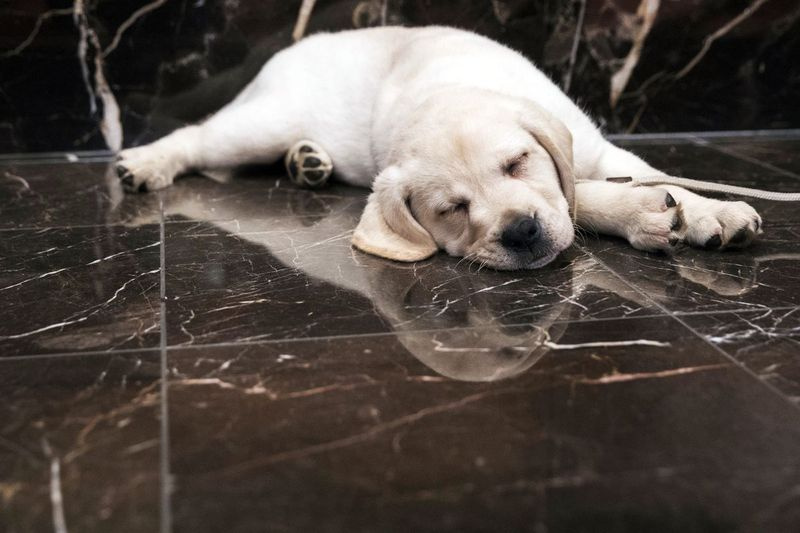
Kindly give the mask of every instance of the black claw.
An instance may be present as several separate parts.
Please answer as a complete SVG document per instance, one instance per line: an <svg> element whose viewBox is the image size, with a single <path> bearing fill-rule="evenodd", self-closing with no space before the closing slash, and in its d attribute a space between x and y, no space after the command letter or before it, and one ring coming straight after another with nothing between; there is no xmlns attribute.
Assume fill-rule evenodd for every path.
<svg viewBox="0 0 800 533"><path fill-rule="evenodd" d="M761 222L759 219L755 219L754 221L755 231L758 232L761 227Z"/></svg>
<svg viewBox="0 0 800 533"><path fill-rule="evenodd" d="M747 228L742 228L736 232L729 242L732 244L741 244L747 240L748 236Z"/></svg>
<svg viewBox="0 0 800 533"><path fill-rule="evenodd" d="M129 172L127 168L122 165L117 165L116 164L115 169L117 176L121 179L125 177Z"/></svg>
<svg viewBox="0 0 800 533"><path fill-rule="evenodd" d="M674 238L670 238L669 241L670 246L675 246L679 243L679 239L676 237L672 237Z"/></svg>
<svg viewBox="0 0 800 533"><path fill-rule="evenodd" d="M121 178L121 182L126 186L130 188L134 187L133 186L133 176L130 174L128 174Z"/></svg>
<svg viewBox="0 0 800 533"><path fill-rule="evenodd" d="M716 249L720 247L722 243L721 235L714 235L705 242L704 247L706 249Z"/></svg>
<svg viewBox="0 0 800 533"><path fill-rule="evenodd" d="M667 193L665 201L667 207L670 208L675 207L677 204L673 196L669 193Z"/></svg>
<svg viewBox="0 0 800 533"><path fill-rule="evenodd" d="M305 145L304 145L299 148L299 152L302 153L310 153L314 152L314 150L311 146Z"/></svg>
<svg viewBox="0 0 800 533"><path fill-rule="evenodd" d="M144 182L143 182L139 185L138 192L143 193L144 193L148 192L148 188L146 183Z"/></svg>
<svg viewBox="0 0 800 533"><path fill-rule="evenodd" d="M676 214L671 225L671 231L676 231L682 227L683 223L683 221L680 215L681 214Z"/></svg>

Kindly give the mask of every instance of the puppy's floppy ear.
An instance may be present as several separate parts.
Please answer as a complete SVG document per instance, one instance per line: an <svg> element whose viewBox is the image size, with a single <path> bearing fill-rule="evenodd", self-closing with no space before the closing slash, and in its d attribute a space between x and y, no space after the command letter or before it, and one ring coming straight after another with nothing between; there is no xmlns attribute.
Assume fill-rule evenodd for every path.
<svg viewBox="0 0 800 533"><path fill-rule="evenodd" d="M571 216L574 220L576 215L575 184L572 145L572 135L566 126L553 115L538 105L527 101L522 119L523 125L548 152L553 160L559 175L560 182L563 193L568 203Z"/></svg>
<svg viewBox="0 0 800 533"><path fill-rule="evenodd" d="M397 166L386 168L373 182L373 193L369 196L368 201L352 239L352 244L359 249L368 253L393 260L410 262L424 259L434 254L438 248L431 235L415 220L409 206L410 188L401 171Z"/></svg>

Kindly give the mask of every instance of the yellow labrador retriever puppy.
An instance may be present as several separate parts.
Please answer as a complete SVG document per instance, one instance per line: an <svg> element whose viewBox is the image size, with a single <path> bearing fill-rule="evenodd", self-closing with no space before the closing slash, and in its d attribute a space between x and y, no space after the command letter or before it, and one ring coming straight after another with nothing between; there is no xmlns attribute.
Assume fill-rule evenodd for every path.
<svg viewBox="0 0 800 533"><path fill-rule="evenodd" d="M453 256L466 256L498 269L529 269L547 264L574 241L574 221L584 228L625 238L635 247L644 250L667 250L681 242L712 249L748 245L760 231L761 219L748 204L707 199L678 187L639 187L602 181L609 176L650 176L662 174L634 155L607 142L592 121L532 63L516 52L477 34L443 27L413 28L392 27L350 31L312 36L275 55L235 100L201 124L183 128L149 145L125 150L120 155L116 172L128 190L154 190L169 186L177 175L193 171L211 174L243 164L277 161L299 139L313 139L332 157L339 180L374 189L351 241L359 250L399 261L419 261L442 249Z"/></svg>

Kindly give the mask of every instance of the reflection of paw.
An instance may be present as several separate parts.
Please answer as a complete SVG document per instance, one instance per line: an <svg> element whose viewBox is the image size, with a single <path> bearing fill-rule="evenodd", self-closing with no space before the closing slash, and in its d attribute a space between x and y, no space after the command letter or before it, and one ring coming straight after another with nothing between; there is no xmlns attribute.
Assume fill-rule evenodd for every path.
<svg viewBox="0 0 800 533"><path fill-rule="evenodd" d="M323 186L328 180L332 173L333 165L330 157L321 146L311 141L303 140L292 146L286 154L285 161L287 172L292 182L301 187L310 188L317 188Z"/></svg>
<svg viewBox="0 0 800 533"><path fill-rule="evenodd" d="M146 213L141 213L132 215L119 221L118 224L127 227L135 228L150 225L159 224L161 219L160 214L156 212L150 212Z"/></svg>
<svg viewBox="0 0 800 533"><path fill-rule="evenodd" d="M675 258L676 272L684 279L704 287L722 296L737 296L747 293L758 285L755 277L758 270L756 262L750 258L738 258L735 263L728 262L722 263L717 260L711 260L707 262L701 257L694 257L683 256Z"/></svg>
<svg viewBox="0 0 800 533"><path fill-rule="evenodd" d="M682 205L687 225L684 241L691 246L713 250L745 247L751 243L757 235L763 233L761 218L755 210L745 202L738 201L734 202L698 197L686 198Z"/></svg>
<svg viewBox="0 0 800 533"><path fill-rule="evenodd" d="M627 239L634 248L647 251L664 251L672 249L680 242L684 225L682 210L670 193L663 189L651 187L637 187L629 189L630 194L626 198L626 202L632 210L624 220L624 232Z"/></svg>
<svg viewBox="0 0 800 533"><path fill-rule="evenodd" d="M116 173L116 165L112 160L109 164L105 174L107 185L107 192L109 200L109 208L106 212L105 222L108 224L135 227L152 224L158 224L161 220L161 198L156 195L138 195L134 197L125 195Z"/></svg>
<svg viewBox="0 0 800 533"><path fill-rule="evenodd" d="M123 150L118 156L115 167L116 173L126 191L131 192L142 192L153 191L164 188L172 184L179 168L173 159L165 155L151 145Z"/></svg>

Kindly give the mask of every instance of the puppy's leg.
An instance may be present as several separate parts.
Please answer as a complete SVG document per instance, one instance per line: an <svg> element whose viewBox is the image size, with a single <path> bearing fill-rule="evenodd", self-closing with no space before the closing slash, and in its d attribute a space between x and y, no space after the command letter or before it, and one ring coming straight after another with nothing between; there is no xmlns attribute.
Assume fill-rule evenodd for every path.
<svg viewBox="0 0 800 533"><path fill-rule="evenodd" d="M617 236L626 239L635 248L648 251L665 251L677 245L684 236L685 226L682 209L672 194L663 189L655 187L634 187L630 184L621 184L602 181L585 181L576 183L577 223L581 228L602 234Z"/></svg>
<svg viewBox="0 0 800 533"><path fill-rule="evenodd" d="M229 169L242 164L255 163L270 163L278 160L301 134L293 113L281 105L280 98L265 97L243 103L235 103L223 109L201 124L182 128L148 145L124 150L119 154L116 171L127 190L154 190L163 188L171 184L176 176L191 171L207 171Z"/></svg>
<svg viewBox="0 0 800 533"><path fill-rule="evenodd" d="M662 197L667 191L679 206L686 226L680 231L680 239L692 246L710 249L732 248L748 246L761 231L761 219L757 212L745 202L737 201L723 201L704 197L680 187L669 185L661 185L656 188L648 187L623 187L609 190L608 194L617 194L625 196L615 201L614 205L626 202L630 196L634 203L647 196L646 189L660 190ZM655 169L636 156L609 143L589 177L598 180L618 176L657 176L666 174ZM619 225L626 225L625 208L619 211ZM612 211L606 214L615 218L617 214ZM584 197L585 202L592 202L591 198ZM634 233L636 228L630 228L628 233Z"/></svg>

